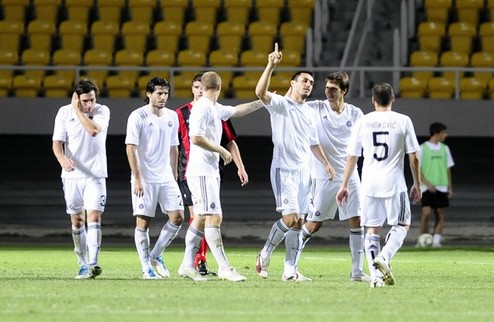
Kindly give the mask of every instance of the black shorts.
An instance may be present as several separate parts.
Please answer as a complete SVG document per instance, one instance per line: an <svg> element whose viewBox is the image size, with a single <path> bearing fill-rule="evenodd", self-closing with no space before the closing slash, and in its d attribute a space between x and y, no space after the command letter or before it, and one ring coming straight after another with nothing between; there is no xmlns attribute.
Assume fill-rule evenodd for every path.
<svg viewBox="0 0 494 322"><path fill-rule="evenodd" d="M191 197L191 193L186 180L179 180L178 183L179 188L181 192L183 201L184 202L184 206L189 207L193 205L193 203Z"/></svg>
<svg viewBox="0 0 494 322"><path fill-rule="evenodd" d="M449 202L448 193L437 191L435 193L431 193L431 192L427 190L422 195L422 207L441 208L445 208L449 206Z"/></svg>

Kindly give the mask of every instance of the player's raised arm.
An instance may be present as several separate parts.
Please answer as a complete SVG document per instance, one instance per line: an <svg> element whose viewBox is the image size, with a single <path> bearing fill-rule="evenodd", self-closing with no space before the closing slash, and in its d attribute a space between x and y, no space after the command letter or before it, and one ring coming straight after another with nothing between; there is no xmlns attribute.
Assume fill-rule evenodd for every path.
<svg viewBox="0 0 494 322"><path fill-rule="evenodd" d="M255 91L257 97L265 104L269 104L271 100L271 94L268 90L270 83L270 79L272 75L273 70L279 63L282 59L282 54L279 50L278 43L275 42L274 51L268 55L268 62L265 69L258 82Z"/></svg>

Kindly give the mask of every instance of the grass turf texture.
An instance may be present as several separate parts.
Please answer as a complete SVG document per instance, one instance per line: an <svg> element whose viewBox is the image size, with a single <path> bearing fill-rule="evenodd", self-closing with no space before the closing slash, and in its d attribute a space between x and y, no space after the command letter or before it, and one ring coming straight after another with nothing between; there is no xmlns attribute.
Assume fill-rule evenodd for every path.
<svg viewBox="0 0 494 322"><path fill-rule="evenodd" d="M307 247L302 256L299 269L304 275L313 278L313 283L281 282L283 250L278 248L272 257L268 280L263 280L255 275L255 260L258 249L227 246L227 257L240 273L248 277L246 282L234 283L211 277L204 283L196 283L179 277L177 272L183 253L182 247L171 247L166 252L164 258L172 276L165 280L143 280L136 251L131 247L105 247L99 258L104 273L94 280L74 280L78 268L70 247L24 246L3 246L0 250L0 321L370 321L424 321L492 321L494 314L494 282L492 276L494 265L494 249L450 248L423 250L403 248L392 262L396 285L372 290L367 283L349 282L350 258L348 248ZM213 257L209 255L210 269L216 270Z"/></svg>

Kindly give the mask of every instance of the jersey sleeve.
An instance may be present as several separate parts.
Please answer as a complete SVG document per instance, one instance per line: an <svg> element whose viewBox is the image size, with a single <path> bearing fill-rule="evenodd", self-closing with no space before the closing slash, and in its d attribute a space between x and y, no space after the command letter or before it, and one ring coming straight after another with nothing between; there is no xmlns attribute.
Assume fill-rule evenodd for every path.
<svg viewBox="0 0 494 322"><path fill-rule="evenodd" d="M209 117L209 114L206 106L203 104L196 103L194 107L191 112L189 119L189 137L196 136L206 136L207 132L207 121Z"/></svg>
<svg viewBox="0 0 494 322"><path fill-rule="evenodd" d="M170 116L172 119L173 128L172 129L172 136L170 142L171 146L178 146L179 144L178 132L179 126L178 114L172 111L170 114Z"/></svg>
<svg viewBox="0 0 494 322"><path fill-rule="evenodd" d="M347 151L348 155L350 155L360 157L362 154L362 145L360 141L360 131L362 120L362 118L359 118L356 123L355 127L352 131L350 139L347 147Z"/></svg>
<svg viewBox="0 0 494 322"><path fill-rule="evenodd" d="M65 125L65 121L66 117L63 108L60 108L57 113L56 117L55 118L53 135L52 139L53 141L57 141L66 142L66 138L67 134Z"/></svg>
<svg viewBox="0 0 494 322"><path fill-rule="evenodd" d="M136 112L132 112L129 116L127 124L125 143L126 144L139 145L139 132L138 115Z"/></svg>
<svg viewBox="0 0 494 322"><path fill-rule="evenodd" d="M405 138L406 146L406 152L407 154L414 153L420 150L419 144L415 132L411 119L407 116L406 119L406 140Z"/></svg>
<svg viewBox="0 0 494 322"><path fill-rule="evenodd" d="M222 121L222 126L223 132L222 130L221 146L225 146L229 143L237 139L237 136L232 123L230 120L225 120L227 121Z"/></svg>

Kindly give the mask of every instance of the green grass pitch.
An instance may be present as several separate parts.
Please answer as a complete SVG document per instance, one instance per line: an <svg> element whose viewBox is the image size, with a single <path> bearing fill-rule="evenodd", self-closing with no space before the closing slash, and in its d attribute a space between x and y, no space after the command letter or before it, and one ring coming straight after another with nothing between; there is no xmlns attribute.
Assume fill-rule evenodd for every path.
<svg viewBox="0 0 494 322"><path fill-rule="evenodd" d="M246 282L234 283L211 277L204 283L196 283L178 277L177 270L183 256L183 247L175 246L165 251L164 260L172 275L167 280L143 280L136 251L133 247L103 247L100 257L103 274L93 280L74 280L78 267L70 246L11 246L1 245L0 250L0 321L232 321L476 321L492 321L494 317L494 248L449 248L422 250L403 248L391 262L397 284L379 289L371 289L367 283L349 282L350 256L347 247L307 247L302 256L299 269L305 275L314 279L310 283L281 282L282 264L284 252L281 246L275 252L271 261L269 278L263 281L255 273L255 260L258 249L250 247L226 247L227 256L234 267L248 278ZM213 257L209 254L210 269L216 270Z"/></svg>

